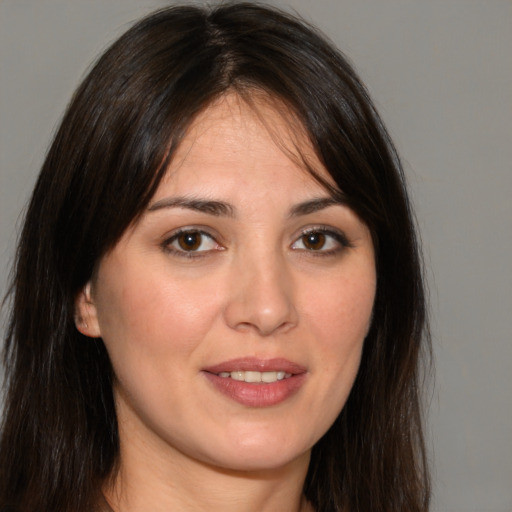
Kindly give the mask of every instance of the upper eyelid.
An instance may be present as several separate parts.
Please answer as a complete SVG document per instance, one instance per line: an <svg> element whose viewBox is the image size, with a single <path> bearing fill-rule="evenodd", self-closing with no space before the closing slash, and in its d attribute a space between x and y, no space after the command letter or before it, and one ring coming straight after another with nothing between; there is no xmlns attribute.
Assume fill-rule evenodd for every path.
<svg viewBox="0 0 512 512"><path fill-rule="evenodd" d="M162 238L165 243L166 243L180 235L186 233L194 233L196 232L209 237L216 241L218 243L222 243L218 240L222 238L217 232L215 232L210 228L203 226L198 226L192 225L178 228L166 234Z"/></svg>
<svg viewBox="0 0 512 512"><path fill-rule="evenodd" d="M224 245L221 244L215 236L203 229L191 228L179 228L168 236L164 237L164 238L160 245L164 251L172 254L177 257L185 257L191 259L197 259L205 257L209 253L213 251L221 251L225 249ZM189 251L173 246L179 236L187 233L199 233L209 238L218 246L216 249L198 250L193 250Z"/></svg>
<svg viewBox="0 0 512 512"><path fill-rule="evenodd" d="M325 234L333 236L336 239L346 247L353 247L353 244L351 240L343 230L336 228L332 226L322 225L318 225L314 226L306 227L301 229L299 235L294 238L294 241L298 240L302 236L306 235L313 232L321 232Z"/></svg>

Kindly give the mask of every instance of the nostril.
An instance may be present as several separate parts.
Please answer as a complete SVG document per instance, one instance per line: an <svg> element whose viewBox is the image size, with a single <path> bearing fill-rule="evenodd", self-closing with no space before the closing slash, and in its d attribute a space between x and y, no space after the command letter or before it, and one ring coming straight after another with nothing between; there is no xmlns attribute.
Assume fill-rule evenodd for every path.
<svg viewBox="0 0 512 512"><path fill-rule="evenodd" d="M254 331L261 336L266 336L279 332L285 332L297 324L298 319L291 277L283 266L283 262L272 258L271 260L268 253L260 255L259 259L244 258L243 264L231 281L224 312L227 325L240 332Z"/></svg>
<svg viewBox="0 0 512 512"><path fill-rule="evenodd" d="M295 310L291 305L279 311L266 309L267 310L258 310L256 306L237 304L232 303L226 308L225 315L227 324L232 328L240 332L249 332L253 331L262 336L268 336L278 332L283 333L294 327L298 322L298 316Z"/></svg>

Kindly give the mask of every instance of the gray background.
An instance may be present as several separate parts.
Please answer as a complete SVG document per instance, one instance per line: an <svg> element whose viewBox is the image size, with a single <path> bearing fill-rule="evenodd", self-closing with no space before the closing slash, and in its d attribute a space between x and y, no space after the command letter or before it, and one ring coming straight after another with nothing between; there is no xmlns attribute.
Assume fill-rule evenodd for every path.
<svg viewBox="0 0 512 512"><path fill-rule="evenodd" d="M434 468L435 511L512 512L512 269L512 44L512 2L508 0L433 0L427 1L383 0L290 0L285 4L322 28L353 61L370 90L404 159L424 242L431 297L437 380L429 395L430 411L428 434ZM126 29L135 18L169 2L149 0L0 0L0 291L4 291L8 265L12 258L19 220L50 139L73 90L96 54Z"/></svg>

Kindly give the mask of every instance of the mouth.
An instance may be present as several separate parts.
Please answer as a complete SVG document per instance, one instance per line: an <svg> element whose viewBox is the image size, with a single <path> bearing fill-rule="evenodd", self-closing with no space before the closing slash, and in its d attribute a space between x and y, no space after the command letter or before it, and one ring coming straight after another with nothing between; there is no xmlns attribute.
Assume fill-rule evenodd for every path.
<svg viewBox="0 0 512 512"><path fill-rule="evenodd" d="M237 381L242 381L248 383L272 383L289 378L293 375L282 370L262 372L258 371L251 371L235 370L237 371L225 372L221 372L216 375L222 378L230 378Z"/></svg>
<svg viewBox="0 0 512 512"><path fill-rule="evenodd" d="M221 378L225 378L250 383L271 383L290 378L296 375L302 374L307 371L305 367L299 364L283 358L262 359L251 357L233 359L211 366L204 369L205 372L216 375Z"/></svg>
<svg viewBox="0 0 512 512"><path fill-rule="evenodd" d="M250 407L263 407L275 405L286 400L297 392L305 382L307 369L303 366L284 359L274 359L266 360L254 358L240 358L221 363L204 369L204 374L217 390L232 400Z"/></svg>

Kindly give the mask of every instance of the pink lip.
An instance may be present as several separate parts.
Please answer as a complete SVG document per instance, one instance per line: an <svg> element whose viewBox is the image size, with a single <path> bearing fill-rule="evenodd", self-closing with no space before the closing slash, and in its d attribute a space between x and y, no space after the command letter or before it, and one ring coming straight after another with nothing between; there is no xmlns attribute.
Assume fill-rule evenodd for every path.
<svg viewBox="0 0 512 512"><path fill-rule="evenodd" d="M296 393L304 383L308 372L305 367L285 359L278 358L265 360L256 358L239 358L217 364L204 369L203 373L216 389L229 398L243 405L250 407L267 407L281 403ZM236 370L265 372L276 371L284 371L292 376L272 383L249 383L219 376L220 372L231 372Z"/></svg>
<svg viewBox="0 0 512 512"><path fill-rule="evenodd" d="M306 368L303 366L283 358L266 359L262 359L251 357L246 357L242 358L238 358L223 362L203 369L206 372L217 374L223 372L228 372L240 370L243 371L258 371L262 372L279 371L281 370L294 375L304 373L306 372Z"/></svg>

